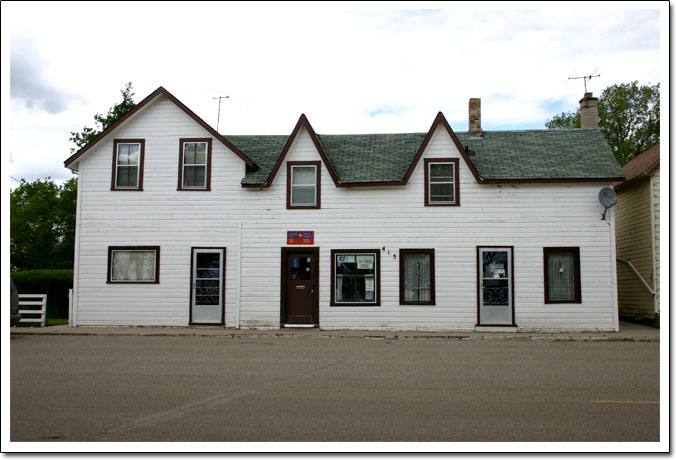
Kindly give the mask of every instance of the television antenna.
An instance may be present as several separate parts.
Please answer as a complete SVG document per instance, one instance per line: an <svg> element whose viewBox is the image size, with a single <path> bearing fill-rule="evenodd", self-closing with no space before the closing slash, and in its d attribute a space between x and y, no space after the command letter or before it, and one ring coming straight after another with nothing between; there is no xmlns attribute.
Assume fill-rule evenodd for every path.
<svg viewBox="0 0 676 460"><path fill-rule="evenodd" d="M594 75L593 75L596 70L596 68L590 75L586 76L573 77L569 77L568 80L575 79L583 79L584 81L585 94L586 92L587 94L587 88L586 86L587 80L590 80L595 77L600 77L600 74Z"/></svg>
<svg viewBox="0 0 676 460"><path fill-rule="evenodd" d="M219 129L220 117L221 100L229 98L229 96L217 96L219 97L214 97L211 99L218 99L218 109L217 126L217 133Z"/></svg>

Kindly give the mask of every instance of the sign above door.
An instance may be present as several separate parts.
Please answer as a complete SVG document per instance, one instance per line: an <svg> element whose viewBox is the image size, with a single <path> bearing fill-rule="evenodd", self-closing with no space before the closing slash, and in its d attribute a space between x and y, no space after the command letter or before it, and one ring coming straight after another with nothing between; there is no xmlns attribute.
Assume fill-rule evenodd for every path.
<svg viewBox="0 0 676 460"><path fill-rule="evenodd" d="M314 231L287 231L287 244L292 245L314 244Z"/></svg>

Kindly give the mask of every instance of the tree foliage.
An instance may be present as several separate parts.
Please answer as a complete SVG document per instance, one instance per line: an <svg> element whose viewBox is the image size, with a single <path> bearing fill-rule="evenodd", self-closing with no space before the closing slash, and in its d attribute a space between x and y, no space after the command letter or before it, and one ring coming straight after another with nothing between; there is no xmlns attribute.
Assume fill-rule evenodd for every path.
<svg viewBox="0 0 676 460"><path fill-rule="evenodd" d="M556 115L545 123L545 126L550 129L562 129L581 128L581 118L579 109L575 112L563 112L559 115Z"/></svg>
<svg viewBox="0 0 676 460"><path fill-rule="evenodd" d="M10 259L12 270L65 269L73 269L77 192L77 178L73 177L60 187L49 178L29 183L22 178L19 186L10 193ZM94 118L98 128L85 127L80 133L71 132L71 140L78 148L71 148L71 153L83 147L98 135L134 108L132 84L130 81L121 92L122 101L110 108L106 114L96 114Z"/></svg>
<svg viewBox="0 0 676 460"><path fill-rule="evenodd" d="M71 132L71 137L69 140L78 147L70 149L72 154L86 145L99 134L120 118L133 109L136 105L133 100L134 94L132 90L132 83L128 82L123 90L121 90L123 100L109 109L106 115L98 114L94 116L98 129L92 128L85 126L80 133Z"/></svg>
<svg viewBox="0 0 676 460"><path fill-rule="evenodd" d="M77 178L74 177L60 186L47 177L44 181L39 179L30 183L22 179L19 186L10 193L10 260L13 270L73 268L76 202Z"/></svg>
<svg viewBox="0 0 676 460"><path fill-rule="evenodd" d="M618 84L607 87L600 96L598 104L599 126L619 163L623 166L634 157L660 142L660 84L639 86L638 81L625 84ZM580 128L580 116L579 109L575 112L564 112L547 121L545 125L548 129Z"/></svg>

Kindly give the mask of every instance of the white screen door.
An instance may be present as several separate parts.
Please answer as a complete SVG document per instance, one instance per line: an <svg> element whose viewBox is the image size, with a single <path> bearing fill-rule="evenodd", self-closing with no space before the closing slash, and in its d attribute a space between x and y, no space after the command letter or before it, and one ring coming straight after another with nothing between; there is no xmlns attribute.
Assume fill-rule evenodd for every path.
<svg viewBox="0 0 676 460"><path fill-rule="evenodd" d="M513 325L513 301L512 284L513 280L512 265L512 248L479 248L478 254L479 274L479 287L478 291L479 301L479 325Z"/></svg>
<svg viewBox="0 0 676 460"><path fill-rule="evenodd" d="M191 324L223 324L223 305L224 249L193 249L193 257L192 264L193 268L192 277Z"/></svg>

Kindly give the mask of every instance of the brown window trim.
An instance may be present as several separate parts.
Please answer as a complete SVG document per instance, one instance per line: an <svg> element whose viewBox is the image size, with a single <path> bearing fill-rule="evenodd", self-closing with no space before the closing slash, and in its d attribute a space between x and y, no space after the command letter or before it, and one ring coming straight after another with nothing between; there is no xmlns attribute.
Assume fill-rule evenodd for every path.
<svg viewBox="0 0 676 460"><path fill-rule="evenodd" d="M399 249L399 266L400 305L435 305L435 266L434 249ZM405 301L405 266L404 259L407 254L428 254L430 257L430 301Z"/></svg>
<svg viewBox="0 0 676 460"><path fill-rule="evenodd" d="M113 144L112 180L111 183L111 191L143 191L143 182L145 143L145 139L114 139ZM118 144L136 144L140 143L139 167L138 182L137 187L132 188L130 187L125 187L121 188L116 185L117 161L117 152Z"/></svg>
<svg viewBox="0 0 676 460"><path fill-rule="evenodd" d="M289 161L287 164L287 190L286 205L287 209L321 209L321 161ZM316 204L312 206L298 205L291 205L291 181L292 167L294 166L316 166Z"/></svg>
<svg viewBox="0 0 676 460"><path fill-rule="evenodd" d="M459 168L459 158L428 158L424 160L424 206L460 206ZM450 163L454 164L454 203L440 203L430 202L429 197L429 163Z"/></svg>
<svg viewBox="0 0 676 460"><path fill-rule="evenodd" d="M331 249L331 289L330 306L346 307L359 306L380 306L381 301L380 292L380 249ZM337 303L335 299L335 279L336 275L335 264L335 260L336 254L374 254L376 266L375 274L376 278L375 282L376 294L375 302L368 303L362 302L343 302Z"/></svg>
<svg viewBox="0 0 676 460"><path fill-rule="evenodd" d="M580 263L580 251L579 247L543 247L544 281L544 294L545 304L555 304L578 303L582 303L581 298L581 286ZM576 273L574 278L575 286L575 299L557 300L551 300L549 297L549 277L548 258L551 253L572 253L573 255Z"/></svg>
<svg viewBox="0 0 676 460"><path fill-rule="evenodd" d="M177 191L210 191L211 181L212 144L212 138L179 138L179 156L178 179ZM184 144L189 142L200 143L207 143L207 157L205 187L184 187L183 183L184 149Z"/></svg>
<svg viewBox="0 0 676 460"><path fill-rule="evenodd" d="M109 284L159 284L160 280L160 246L108 246L107 282ZM115 250L128 250L145 251L154 250L156 254L155 280L151 281L115 281L111 279L112 273L112 252Z"/></svg>

